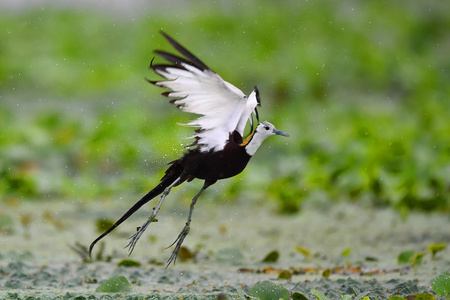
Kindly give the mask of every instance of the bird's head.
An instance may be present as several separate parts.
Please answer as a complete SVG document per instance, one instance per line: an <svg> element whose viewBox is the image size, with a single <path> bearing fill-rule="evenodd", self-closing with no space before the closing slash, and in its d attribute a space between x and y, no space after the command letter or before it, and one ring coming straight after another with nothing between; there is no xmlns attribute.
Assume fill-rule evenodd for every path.
<svg viewBox="0 0 450 300"><path fill-rule="evenodd" d="M250 137L245 146L246 152L251 156L253 156L261 144L267 137L275 135L279 135L287 137L289 136L288 134L275 128L275 126L269 122L265 121L263 122L258 124L258 125L253 133Z"/></svg>
<svg viewBox="0 0 450 300"><path fill-rule="evenodd" d="M258 124L258 125L255 131L255 134L257 134L261 136L264 136L264 139L270 136L275 135L279 135L287 137L289 137L290 136L286 133L282 131L276 129L274 125L267 121L265 121L263 122Z"/></svg>

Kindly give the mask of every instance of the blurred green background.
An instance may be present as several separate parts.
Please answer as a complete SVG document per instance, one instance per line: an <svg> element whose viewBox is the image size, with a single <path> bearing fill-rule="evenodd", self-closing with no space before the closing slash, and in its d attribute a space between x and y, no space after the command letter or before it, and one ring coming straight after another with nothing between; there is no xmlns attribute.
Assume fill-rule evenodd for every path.
<svg viewBox="0 0 450 300"><path fill-rule="evenodd" d="M261 119L271 121L280 129L291 134L290 138L272 138L266 141L242 175L215 186L219 193L210 193L208 197L227 202L252 201L259 205L271 200L283 214L297 212L304 201L327 203L353 201L369 205L408 209L448 211L450 207L450 4L446 1L250 1L160 1L138 2L116 1L111 4L46 4L18 7L3 2L0 14L0 201L53 201L73 199L85 201L101 201L144 193L157 184L168 162L181 156L191 130L177 126L195 117L180 112L159 95L162 90L148 84L143 78L158 79L148 68L154 49L173 50L158 32L162 29L195 54L222 77L248 94L257 84L262 95ZM187 188L186 200L201 187L199 182Z"/></svg>

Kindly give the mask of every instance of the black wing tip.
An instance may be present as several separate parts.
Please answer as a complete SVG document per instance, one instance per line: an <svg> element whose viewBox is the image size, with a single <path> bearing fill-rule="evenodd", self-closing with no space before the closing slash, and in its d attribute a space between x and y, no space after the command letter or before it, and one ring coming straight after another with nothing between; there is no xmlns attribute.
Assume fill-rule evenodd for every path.
<svg viewBox="0 0 450 300"><path fill-rule="evenodd" d="M205 70L209 70L211 69L207 66L199 59L184 47L181 45L170 36L162 30L160 30L160 33L172 46L174 48L187 59L186 61L191 65L203 71ZM159 54L159 51L155 51L155 53Z"/></svg>
<svg viewBox="0 0 450 300"><path fill-rule="evenodd" d="M255 92L258 105L259 106L261 106L261 100L260 93L258 88L259 87L255 85L254 88L254 90Z"/></svg>
<svg viewBox="0 0 450 300"><path fill-rule="evenodd" d="M163 77L167 77L157 71L164 71L168 68L172 68L183 69L189 71L186 67L188 65L196 68L202 71L208 70L212 71L207 66L194 55L182 46L162 30L160 30L161 35L171 44L174 49L178 51L181 56L176 55L162 50L154 50L153 53L158 56L163 58L170 63L162 64L153 64L154 59L153 57L150 63L149 68L153 70L157 73ZM147 79L145 80L154 85L158 85L159 80L154 81Z"/></svg>
<svg viewBox="0 0 450 300"><path fill-rule="evenodd" d="M259 90L257 86L255 84L254 88L255 94L257 101L257 106L261 106L261 99ZM259 114L256 106L254 109L254 114L255 112L256 119L258 123L260 122L259 118ZM253 123L252 125L252 130L253 128Z"/></svg>
<svg viewBox="0 0 450 300"><path fill-rule="evenodd" d="M149 69L152 69L153 67L153 62L155 58L154 56L151 60L149 67Z"/></svg>
<svg viewBox="0 0 450 300"><path fill-rule="evenodd" d="M172 63L174 65L164 65L168 67L170 66L173 67L182 68L182 65L185 64L191 65L197 67L194 63L194 62L187 60L186 59L176 55L170 53L165 51L159 50L155 50L152 52L159 56ZM163 65L165 64L160 64Z"/></svg>
<svg viewBox="0 0 450 300"><path fill-rule="evenodd" d="M172 44L173 43L177 44L177 43L174 39L161 29L159 32L162 36Z"/></svg>
<svg viewBox="0 0 450 300"><path fill-rule="evenodd" d="M158 85L156 84L160 81L149 80L151 79L145 78L145 80L151 84L156 85Z"/></svg>
<svg viewBox="0 0 450 300"><path fill-rule="evenodd" d="M159 33L165 37L169 36L164 32L165 31L161 29L160 28Z"/></svg>

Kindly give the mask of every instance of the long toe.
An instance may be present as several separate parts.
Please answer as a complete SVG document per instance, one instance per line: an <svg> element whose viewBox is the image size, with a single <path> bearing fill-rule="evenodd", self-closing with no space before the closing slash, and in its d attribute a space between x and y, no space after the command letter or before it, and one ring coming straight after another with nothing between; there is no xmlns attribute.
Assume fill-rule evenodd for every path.
<svg viewBox="0 0 450 300"><path fill-rule="evenodd" d="M175 264L180 249L185 238L188 234L190 230L190 226L188 225L186 225L177 238L168 248L169 248L175 244L176 244L174 249L169 259L168 260L166 268L173 262Z"/></svg>
<svg viewBox="0 0 450 300"><path fill-rule="evenodd" d="M129 255L131 255L138 241L149 225L151 223L150 220L148 220L139 228L138 228L137 232L132 235L129 239L130 240L128 244L124 247L129 249Z"/></svg>

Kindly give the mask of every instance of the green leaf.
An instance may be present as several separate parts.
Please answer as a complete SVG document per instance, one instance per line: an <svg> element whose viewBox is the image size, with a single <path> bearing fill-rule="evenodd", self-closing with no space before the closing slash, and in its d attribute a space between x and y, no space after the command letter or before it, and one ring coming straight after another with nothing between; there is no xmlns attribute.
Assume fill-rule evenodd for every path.
<svg viewBox="0 0 450 300"><path fill-rule="evenodd" d="M346 257L350 256L351 252L351 249L349 248L345 249L341 254L341 256Z"/></svg>
<svg viewBox="0 0 450 300"><path fill-rule="evenodd" d="M275 284L269 281L263 281L255 284L250 290L249 295L253 297L256 297L261 300L272 300L276 299L289 300L289 291L285 288L281 286Z"/></svg>
<svg viewBox="0 0 450 300"><path fill-rule="evenodd" d="M434 292L440 296L444 297L449 295L450 293L450 274L448 274L444 273L444 274L439 275L433 279L432 284L432 288Z"/></svg>
<svg viewBox="0 0 450 300"><path fill-rule="evenodd" d="M179 260L182 261L186 261L191 260L195 257L195 253L193 252L188 248L184 246L181 246L179 250L178 257Z"/></svg>
<svg viewBox="0 0 450 300"><path fill-rule="evenodd" d="M429 293L424 293L420 294L413 294L408 296L407 299L422 300L435 300L435 296Z"/></svg>
<svg viewBox="0 0 450 300"><path fill-rule="evenodd" d="M103 282L97 287L96 292L107 292L114 293L129 292L131 289L131 285L127 279L123 276L118 276L111 278Z"/></svg>
<svg viewBox="0 0 450 300"><path fill-rule="evenodd" d="M341 300L350 300L355 296L352 295L341 295Z"/></svg>
<svg viewBox="0 0 450 300"><path fill-rule="evenodd" d="M278 276L278 279L291 280L292 276L291 272L287 270L283 270L283 272L282 270Z"/></svg>
<svg viewBox="0 0 450 300"><path fill-rule="evenodd" d="M408 264L412 262L412 259L415 254L415 251L413 250L410 250L402 252L398 255L398 264Z"/></svg>
<svg viewBox="0 0 450 300"><path fill-rule="evenodd" d="M428 251L431 252L432 256L432 258L433 260L437 252L439 252L445 249L446 249L446 244L432 244L428 246Z"/></svg>
<svg viewBox="0 0 450 300"><path fill-rule="evenodd" d="M413 266L418 265L422 263L422 259L425 254L426 256L426 253L415 253L412 258L411 261L411 265Z"/></svg>
<svg viewBox="0 0 450 300"><path fill-rule="evenodd" d="M331 274L331 269L327 269L322 272L322 277L329 278Z"/></svg>
<svg viewBox="0 0 450 300"><path fill-rule="evenodd" d="M277 261L279 257L279 252L275 250L266 255L266 257L261 261L264 263L273 263Z"/></svg>
<svg viewBox="0 0 450 300"><path fill-rule="evenodd" d="M312 289L311 292L317 299L318 300L328 300L328 299L323 293L316 289Z"/></svg>
<svg viewBox="0 0 450 300"><path fill-rule="evenodd" d="M109 219L101 218L96 220L96 230L101 233L110 228L114 225L115 222L114 221Z"/></svg>
<svg viewBox="0 0 450 300"><path fill-rule="evenodd" d="M141 265L141 263L137 261L129 259L125 259L121 261L118 264L118 266L129 267L140 267Z"/></svg>
<svg viewBox="0 0 450 300"><path fill-rule="evenodd" d="M308 300L308 298L302 294L298 292L294 292L292 295L292 300Z"/></svg>
<svg viewBox="0 0 450 300"><path fill-rule="evenodd" d="M310 257L311 254L309 250L300 246L296 246L295 249L298 252L302 254L307 257Z"/></svg>
<svg viewBox="0 0 450 300"><path fill-rule="evenodd" d="M390 299L387 300L405 300L405 298L395 295L388 298Z"/></svg>

